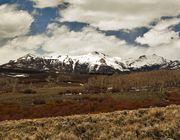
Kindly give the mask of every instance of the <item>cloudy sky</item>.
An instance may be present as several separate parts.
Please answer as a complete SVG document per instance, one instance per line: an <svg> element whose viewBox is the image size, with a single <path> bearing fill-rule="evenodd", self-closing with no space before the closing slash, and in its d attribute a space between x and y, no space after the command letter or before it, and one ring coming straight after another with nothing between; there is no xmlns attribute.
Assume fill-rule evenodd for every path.
<svg viewBox="0 0 180 140"><path fill-rule="evenodd" d="M116 56L124 58L135 57L142 55L156 54L164 57L168 59L176 59L180 60L180 0L110 0L103 0L99 1L95 0L0 0L0 64L7 62L11 59L15 59L28 53L40 55L60 54L63 55L76 55L85 54L94 51L98 51L112 56Z"/></svg>

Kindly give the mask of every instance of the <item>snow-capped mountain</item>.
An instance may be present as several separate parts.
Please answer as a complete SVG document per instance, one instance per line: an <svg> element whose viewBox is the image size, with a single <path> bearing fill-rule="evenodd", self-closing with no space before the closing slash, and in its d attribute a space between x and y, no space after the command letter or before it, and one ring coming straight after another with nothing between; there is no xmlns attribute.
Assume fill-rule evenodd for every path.
<svg viewBox="0 0 180 140"><path fill-rule="evenodd" d="M155 54L151 55L145 55L138 57L140 58L134 59L132 58L127 60L126 63L131 70L140 70L145 69L143 70L148 69L146 70L154 69L152 70L156 69L160 69L164 67L165 69L168 66L170 61L169 61L164 58L160 56L158 56Z"/></svg>
<svg viewBox="0 0 180 140"><path fill-rule="evenodd" d="M156 54L150 55L143 55L136 59L132 58L124 60L118 57L111 57L102 53L97 52L93 52L86 55L76 56L67 56L69 55L61 56L62 55L56 56L42 56L44 57L37 56L30 54L28 54L16 60L12 60L8 63L0 66L1 69L31 70L38 71L53 72L60 73L58 72L77 73L90 73L105 74L109 74L125 72L138 71L144 71L160 69L179 69L180 67L180 62L178 61L174 61L166 60L165 58L155 55Z"/></svg>

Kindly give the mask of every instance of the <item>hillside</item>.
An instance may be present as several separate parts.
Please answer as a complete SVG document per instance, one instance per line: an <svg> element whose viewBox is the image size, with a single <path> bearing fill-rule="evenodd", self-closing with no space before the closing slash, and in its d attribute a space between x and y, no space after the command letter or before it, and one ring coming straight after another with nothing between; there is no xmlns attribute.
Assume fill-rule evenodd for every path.
<svg viewBox="0 0 180 140"><path fill-rule="evenodd" d="M170 106L165 108L158 108L142 109L131 111L120 111L111 113L88 115L79 115L66 117L62 117L39 119L30 120L10 121L6 121L0 122L0 139L15 139L19 140L24 139L31 140L35 139L42 140L40 139L57 140L112 140L122 140L120 139L132 140L130 139L137 140L141 139L150 140L180 140L180 106Z"/></svg>
<svg viewBox="0 0 180 140"><path fill-rule="evenodd" d="M0 72L13 73L34 73L43 72L62 73L91 74L105 74L124 73L138 71L148 71L152 70L169 69L179 69L180 67L180 62L178 61L174 61L168 60L160 56L154 54L152 55L144 55L137 58L132 58L126 59L118 57L112 57L108 55L98 52L93 52L88 54L76 56L60 55L54 56L56 55L50 56L38 56L30 54L28 54L16 60L11 60L7 63L0 66Z"/></svg>

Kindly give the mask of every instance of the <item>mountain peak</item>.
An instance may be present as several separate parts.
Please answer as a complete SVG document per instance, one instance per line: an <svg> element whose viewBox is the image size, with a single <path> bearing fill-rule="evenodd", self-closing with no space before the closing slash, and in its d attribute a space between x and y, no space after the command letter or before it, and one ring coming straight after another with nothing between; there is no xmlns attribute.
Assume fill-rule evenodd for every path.
<svg viewBox="0 0 180 140"><path fill-rule="evenodd" d="M152 55L143 55L141 56L137 59L131 59L131 60L127 62L129 66L130 66L137 69L142 67L149 66L153 66L157 65L161 66L166 64L167 63L169 62L164 58L155 54Z"/></svg>
<svg viewBox="0 0 180 140"><path fill-rule="evenodd" d="M100 53L96 51L92 51L94 52L91 52L91 54L99 55Z"/></svg>
<svg viewBox="0 0 180 140"><path fill-rule="evenodd" d="M88 54L93 55L98 55L96 56L100 55L98 56L104 56L102 57L109 56L101 52L94 51Z"/></svg>
<svg viewBox="0 0 180 140"><path fill-rule="evenodd" d="M147 59L147 56L145 55L143 55L138 58L140 59Z"/></svg>
<svg viewBox="0 0 180 140"><path fill-rule="evenodd" d="M40 57L39 57L33 54L28 54L20 58L15 61L10 62L1 66L1 68L22 69L31 69L43 71L60 72L65 72L90 73L111 74L115 73L116 72L139 71L149 70L166 69L179 69L180 67L180 62L178 61L171 61L167 60L164 58L155 54L149 55L143 55L135 59L133 58L126 60L122 60L121 58L117 57L112 57L96 51L90 53L85 55L75 56L61 55L63 56L54 56L56 55L45 57L46 56Z"/></svg>
<svg viewBox="0 0 180 140"><path fill-rule="evenodd" d="M29 53L24 56L19 58L19 61L21 59L22 60L23 59L28 60L34 58L38 57L37 56L33 54Z"/></svg>
<svg viewBox="0 0 180 140"><path fill-rule="evenodd" d="M153 55L142 55L138 58L140 59L144 59L155 58L164 58L155 54L151 54Z"/></svg>

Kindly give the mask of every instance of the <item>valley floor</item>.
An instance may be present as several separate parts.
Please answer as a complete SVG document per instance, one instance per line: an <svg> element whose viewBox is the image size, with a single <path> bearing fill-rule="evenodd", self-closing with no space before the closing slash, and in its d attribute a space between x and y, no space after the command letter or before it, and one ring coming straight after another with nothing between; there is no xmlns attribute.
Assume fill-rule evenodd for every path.
<svg viewBox="0 0 180 140"><path fill-rule="evenodd" d="M51 74L33 74L23 78L18 78L2 75L0 77L0 140L22 140L37 140L102 140L152 140L180 140L180 70L168 71L163 71L138 72L126 74L104 75L88 75Z"/></svg>
<svg viewBox="0 0 180 140"><path fill-rule="evenodd" d="M10 121L6 121L0 122L0 139L5 140L11 140L13 139L22 140L20 139L33 140L35 139L40 140L76 140L133 140L180 140L180 106L172 105L164 108L154 108L134 110L129 111L127 110L109 113L100 114L84 115L79 115L64 117L49 118L28 120Z"/></svg>
<svg viewBox="0 0 180 140"><path fill-rule="evenodd" d="M166 93L154 92L136 92L114 93L104 93L92 94L94 93L86 94L71 94L77 87L72 88L72 87L56 87L52 88L46 88L35 90L38 92L36 93L27 94L23 93L0 93L0 121L7 120L31 119L36 118L51 117L72 115L79 114L99 113L104 112L110 112L127 109L129 110L142 108L157 107L164 107L173 104L180 105L180 88L171 88L166 91ZM70 90L66 93L60 93L58 92L66 89Z"/></svg>
<svg viewBox="0 0 180 140"><path fill-rule="evenodd" d="M21 78L17 78L5 76L0 76L0 121L9 120L29 119L40 118L74 115L79 114L102 113L111 112L119 110L130 110L143 108L156 107L165 107L173 104L176 105L180 105L180 70L176 71L163 71L141 72L126 74L121 74L108 76L104 75L85 75L51 74L53 75L45 74L33 74L29 77Z"/></svg>

